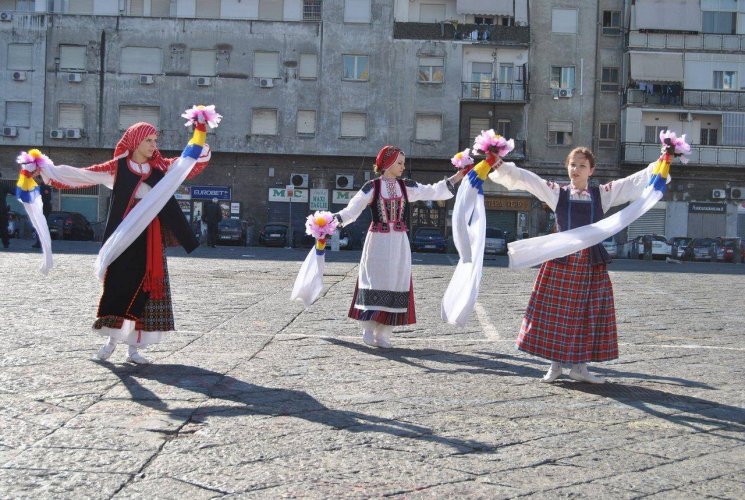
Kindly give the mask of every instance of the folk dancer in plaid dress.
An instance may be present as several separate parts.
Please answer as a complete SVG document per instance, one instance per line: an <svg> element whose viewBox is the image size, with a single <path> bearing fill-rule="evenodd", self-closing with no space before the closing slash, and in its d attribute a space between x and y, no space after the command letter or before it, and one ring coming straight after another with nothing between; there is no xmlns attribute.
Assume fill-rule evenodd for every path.
<svg viewBox="0 0 745 500"><path fill-rule="evenodd" d="M109 339L99 350L96 357L104 361L111 356L119 342L129 345L127 361L138 364L149 364L150 360L140 353L139 349L161 341L166 333L175 329L165 251L167 245L179 244L189 253L199 245L176 200L172 197L158 215L124 252L109 265L104 278L104 288L93 327L97 333ZM113 185L108 217L103 237L105 242L123 221L129 212L164 176L169 167L177 158L163 158L157 147L157 129L149 123L139 122L128 128L116 146L112 160L82 169L100 174L101 184ZM209 147L205 145L199 158L188 177L193 178L206 168L211 156ZM64 171L57 174L57 179L47 179L52 186L59 189L71 189L65 183ZM200 122L195 129L202 131L206 126ZM80 188L79 182L73 188Z"/></svg>
<svg viewBox="0 0 745 500"><path fill-rule="evenodd" d="M368 345L385 348L391 348L390 337L394 326L416 323L411 266L411 253L406 224L410 203L422 200L446 200L452 198L455 190L454 186L464 175L460 172L435 184L423 185L408 179L399 179L405 169L405 155L400 149L392 146L385 146L380 150L375 162L374 171L379 177L366 183L350 201L346 208L334 215L342 226L350 224L357 219L366 207L370 207L372 219L363 248L357 283L348 316L361 322L363 342Z"/></svg>
<svg viewBox="0 0 745 500"><path fill-rule="evenodd" d="M601 243L572 254L543 263L538 273L517 341L518 349L551 361L550 369L541 380L550 383L562 375L562 363L572 365L569 375L572 379L597 384L605 382L605 378L589 373L587 363L613 360L619 357L613 291L607 268L610 258ZM570 184L563 185L542 179L535 174L517 167L512 163L497 160L489 178L511 190L516 189L528 191L544 202L555 212L558 230L564 231L601 220L610 207L626 203L639 197L651 178L655 163L625 178L597 186L590 186L589 181L595 170L595 157L588 148L574 148L565 161Z"/></svg>

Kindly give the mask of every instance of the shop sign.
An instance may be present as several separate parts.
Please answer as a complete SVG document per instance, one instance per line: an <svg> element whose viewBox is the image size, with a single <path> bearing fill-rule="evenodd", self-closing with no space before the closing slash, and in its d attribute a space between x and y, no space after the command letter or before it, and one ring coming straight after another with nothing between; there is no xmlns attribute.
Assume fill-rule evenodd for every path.
<svg viewBox="0 0 745 500"><path fill-rule="evenodd" d="M309 211L325 211L329 210L328 189L310 189L310 194Z"/></svg>
<svg viewBox="0 0 745 500"><path fill-rule="evenodd" d="M191 186L191 195L192 199L203 199L205 200L215 198L219 200L229 200L232 198L231 193L231 188L224 186Z"/></svg>
<svg viewBox="0 0 745 500"><path fill-rule="evenodd" d="M347 205L352 198L357 192L350 190L333 190L332 203L337 204L342 204Z"/></svg>
<svg viewBox="0 0 745 500"><path fill-rule="evenodd" d="M706 202L689 202L689 213L726 213L726 203Z"/></svg>
<svg viewBox="0 0 745 500"><path fill-rule="evenodd" d="M191 190L190 186L186 186L182 185L177 190L174 195L176 200L190 200L191 198Z"/></svg>
<svg viewBox="0 0 745 500"><path fill-rule="evenodd" d="M268 193L268 201L273 202L281 202L290 203L290 196L285 187L280 187L278 188L269 188ZM307 203L309 198L308 189L302 189L296 188L292 190L292 203Z"/></svg>
<svg viewBox="0 0 745 500"><path fill-rule="evenodd" d="M484 202L486 210L496 210L513 211L526 212L531 210L531 200L527 198L505 197L485 197Z"/></svg>

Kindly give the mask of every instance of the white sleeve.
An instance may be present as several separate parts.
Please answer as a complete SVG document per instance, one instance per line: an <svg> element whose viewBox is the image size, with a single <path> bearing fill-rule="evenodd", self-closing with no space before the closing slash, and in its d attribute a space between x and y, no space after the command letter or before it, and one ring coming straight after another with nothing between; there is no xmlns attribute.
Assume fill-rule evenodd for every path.
<svg viewBox="0 0 745 500"><path fill-rule="evenodd" d="M447 179L444 179L434 184L427 184L427 185L416 183L416 186L410 186L404 185L407 190L408 202L414 202L422 200L446 200L452 198L454 195L454 189L452 185Z"/></svg>
<svg viewBox="0 0 745 500"><path fill-rule="evenodd" d="M503 162L499 167L489 174L489 178L494 182L502 185L510 190L521 190L528 191L539 199L547 204L552 211L555 209L559 199L560 185L554 182L544 180L534 173L518 167L513 162Z"/></svg>
<svg viewBox="0 0 745 500"><path fill-rule="evenodd" d="M365 193L363 190L358 191L349 202L347 206L336 214L341 220L343 226L348 225L356 220L364 210L371 202L374 192L374 187Z"/></svg>
<svg viewBox="0 0 745 500"><path fill-rule="evenodd" d="M653 171L657 162L652 162L647 167L624 178L612 181L606 184L600 186L600 191L602 208L605 213L611 207L635 200L641 195L653 175ZM667 181L670 182L670 175Z"/></svg>

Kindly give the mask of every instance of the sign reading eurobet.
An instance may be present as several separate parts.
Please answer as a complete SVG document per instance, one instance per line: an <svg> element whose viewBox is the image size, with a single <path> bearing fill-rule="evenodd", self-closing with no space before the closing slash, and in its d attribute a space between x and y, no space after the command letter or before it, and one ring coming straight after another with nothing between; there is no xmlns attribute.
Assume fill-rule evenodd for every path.
<svg viewBox="0 0 745 500"><path fill-rule="evenodd" d="M309 210L314 211L325 211L329 210L329 206L328 189L310 189L310 195Z"/></svg>
<svg viewBox="0 0 745 500"><path fill-rule="evenodd" d="M226 186L191 186L191 199L211 200L212 198L216 198L219 200L232 200L231 192L231 188Z"/></svg>
<svg viewBox="0 0 745 500"><path fill-rule="evenodd" d="M344 205L348 204L351 199L356 193L356 191L346 190L333 190L332 203L337 204L344 204Z"/></svg>
<svg viewBox="0 0 745 500"><path fill-rule="evenodd" d="M268 193L268 201L273 202L283 202L288 203L290 202L290 198L285 187L281 187L277 188L269 188ZM309 196L308 189L303 189L295 188L293 191L292 202L307 203Z"/></svg>

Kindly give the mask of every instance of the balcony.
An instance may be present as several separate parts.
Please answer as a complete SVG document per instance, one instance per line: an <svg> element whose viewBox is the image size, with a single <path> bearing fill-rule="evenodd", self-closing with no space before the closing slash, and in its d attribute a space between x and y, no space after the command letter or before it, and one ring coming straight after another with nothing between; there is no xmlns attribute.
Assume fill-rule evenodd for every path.
<svg viewBox="0 0 745 500"><path fill-rule="evenodd" d="M632 49L667 49L679 51L683 50L700 51L745 51L745 35L704 34L704 33L693 34L671 33L648 33L637 31L631 31L628 35L627 48Z"/></svg>
<svg viewBox="0 0 745 500"><path fill-rule="evenodd" d="M530 43L530 31L528 26L502 26L448 23L449 22L431 23L405 22L394 22L394 39L431 40L453 40L478 44L501 46L517 46L528 47Z"/></svg>
<svg viewBox="0 0 745 500"><path fill-rule="evenodd" d="M691 109L726 111L745 111L745 91L697 89L684 89L666 93L656 92L651 93L638 89L627 89L625 96L624 104L629 105L654 106L661 107L668 106L678 108L683 107Z"/></svg>
<svg viewBox="0 0 745 500"><path fill-rule="evenodd" d="M691 154L688 156L689 164L723 167L743 168L740 166L745 164L745 146L713 146L691 145ZM634 143L626 142L622 144L622 160L628 163L648 164L657 160L660 154L660 144L644 143ZM673 166L673 175L674 177L675 164Z"/></svg>
<svg viewBox="0 0 745 500"><path fill-rule="evenodd" d="M526 103L529 99L527 86L523 83L512 84L491 82L462 82L461 95L461 100L468 100L484 102L493 102Z"/></svg>

